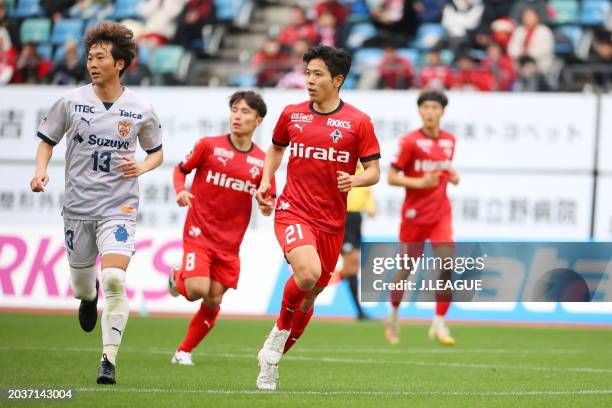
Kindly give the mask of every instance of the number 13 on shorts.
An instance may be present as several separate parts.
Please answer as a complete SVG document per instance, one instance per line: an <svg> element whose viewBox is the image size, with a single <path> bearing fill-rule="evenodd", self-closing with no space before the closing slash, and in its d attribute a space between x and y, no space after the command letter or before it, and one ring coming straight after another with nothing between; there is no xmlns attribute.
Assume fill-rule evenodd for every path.
<svg viewBox="0 0 612 408"><path fill-rule="evenodd" d="M285 228L285 232L286 244L289 245L294 242L298 239L302 240L304 237L301 226L298 222L297 224L290 225ZM297 237L296 239L296 235L297 233Z"/></svg>

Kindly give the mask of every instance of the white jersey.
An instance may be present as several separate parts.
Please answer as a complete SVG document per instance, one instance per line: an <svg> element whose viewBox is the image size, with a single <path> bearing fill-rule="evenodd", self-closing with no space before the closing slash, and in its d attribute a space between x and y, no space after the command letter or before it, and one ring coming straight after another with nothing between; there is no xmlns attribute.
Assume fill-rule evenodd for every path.
<svg viewBox="0 0 612 408"><path fill-rule="evenodd" d="M62 215L66 218L86 220L125 219L136 220L139 198L137 178L123 178L123 172L116 167L127 158L134 158L137 138L142 149L148 153L152 153L161 149L161 125L150 103L126 87L120 97L108 110L94 91L94 85L90 84L67 92L63 97L53 104L38 129L38 137L54 147L66 134L65 192Z"/></svg>

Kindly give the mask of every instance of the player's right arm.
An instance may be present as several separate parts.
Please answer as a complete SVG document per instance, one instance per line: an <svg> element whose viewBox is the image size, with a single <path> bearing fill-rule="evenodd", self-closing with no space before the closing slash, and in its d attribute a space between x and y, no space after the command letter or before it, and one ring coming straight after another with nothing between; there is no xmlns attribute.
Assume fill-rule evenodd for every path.
<svg viewBox="0 0 612 408"><path fill-rule="evenodd" d="M268 149L265 156L264 165L261 182L255 196L259 204L260 210L264 211L268 208L273 205L273 198L270 190L272 185L271 179L272 180L282 161L285 151L285 147L274 144L272 144Z"/></svg>
<svg viewBox="0 0 612 408"><path fill-rule="evenodd" d="M389 169L387 176L388 185L403 187L410 189L425 189L437 186L439 182L440 171L426 172L423 177L409 177L405 175L404 169L408 168L412 161L415 142L409 137L405 137L401 139L399 149Z"/></svg>
<svg viewBox="0 0 612 408"><path fill-rule="evenodd" d="M31 190L34 192L43 192L45 187L49 180L47 172L47 167L50 160L52 156L53 147L45 141L41 141L38 146L36 154L36 167L35 174L30 183Z"/></svg>
<svg viewBox="0 0 612 408"><path fill-rule="evenodd" d="M30 183L31 190L34 192L42 192L49 180L47 172L48 164L52 156L53 147L62 139L68 127L69 109L69 105L65 98L61 98L53 104L42 121L38 128L37 136L41 139L36 154L36 165L35 174Z"/></svg>
<svg viewBox="0 0 612 408"><path fill-rule="evenodd" d="M188 191L185 184L187 175L194 169L199 168L204 157L206 157L208 150L208 143L204 137L203 139L198 140L192 150L186 155L185 159L174 168L173 175L173 184L175 191L177 204L181 207L187 206L191 207L192 203L192 200L196 198L190 191Z"/></svg>

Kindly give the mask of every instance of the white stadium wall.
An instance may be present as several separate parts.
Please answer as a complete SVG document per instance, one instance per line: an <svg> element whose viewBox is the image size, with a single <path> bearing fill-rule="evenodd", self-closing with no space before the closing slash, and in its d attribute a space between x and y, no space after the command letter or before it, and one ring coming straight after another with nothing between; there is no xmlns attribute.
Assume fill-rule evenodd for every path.
<svg viewBox="0 0 612 408"><path fill-rule="evenodd" d="M450 103L442 125L458 137L455 165L462 178L461 185L448 187L454 210L454 231L457 238L465 240L549 240L582 241L591 239L610 240L612 236L612 114L612 97L576 94L519 94L449 93ZM44 195L29 192L29 181L33 173L37 126L50 104L64 92L62 87L25 87L0 88L0 294L0 308L74 309L78 302L70 297L67 265L64 254L60 208L63 189L63 142L56 148L49 170L51 180ZM200 136L221 134L226 131L228 119L228 98L234 89L184 88L145 88L138 91L151 100L163 125L165 161L163 167L140 178L141 218L137 232L138 252L130 266L127 279L132 309L143 312L189 312L197 306L164 293L169 265L179 260L184 211L175 205L171 175L173 166L181 160ZM228 293L222 312L257 315L275 312L280 283L285 279L287 268L273 234L271 219L262 217L255 212L242 247L242 270L239 290ZM345 91L342 98L371 115L381 144L383 173L387 170L402 134L419 126L415 92L371 92ZM384 178L374 189L379 211L378 217L365 219L364 230L366 239L393 240L397 235L403 191L387 186ZM285 105L306 99L303 91L264 90L263 94L268 106L268 115L256 134L256 142L264 149L268 147L275 122ZM612 320L608 315L550 311L538 314L524 308L516 308L501 320L576 321L599 323ZM338 316L351 315L344 288L333 284L318 303L319 313ZM499 319L491 304L476 312L469 308L455 307L455 317ZM430 307L417 306L410 310L411 316L424 317L431 313ZM372 315L385 313L382 305L368 305ZM282 168L277 177L280 186L284 185L284 172Z"/></svg>

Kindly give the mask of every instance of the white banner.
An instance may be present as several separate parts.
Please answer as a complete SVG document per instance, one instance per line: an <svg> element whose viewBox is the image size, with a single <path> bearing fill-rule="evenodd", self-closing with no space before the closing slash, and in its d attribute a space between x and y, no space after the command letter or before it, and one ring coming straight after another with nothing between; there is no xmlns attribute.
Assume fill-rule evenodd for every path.
<svg viewBox="0 0 612 408"><path fill-rule="evenodd" d="M577 94L525 94L451 93L449 95L450 103L443 121L443 128L456 134L458 141L455 165L459 168L476 169L537 169L560 170L592 170L596 114L596 96ZM228 128L228 98L236 89L194 88L144 88L136 90L152 102L163 126L166 161L172 163L180 161L200 136L223 134ZM60 97L68 89L53 87L2 87L0 93L0 160L32 160L34 156L38 123L52 102ZM342 91L343 99L371 116L382 147L383 163L388 163L395 152L401 135L421 126L416 103L418 92L368 91ZM261 91L270 111L254 139L264 150L270 143L272 130L281 111L286 105L307 100L305 91L265 90ZM55 153L55 157L62 157L64 148L62 143Z"/></svg>
<svg viewBox="0 0 612 408"><path fill-rule="evenodd" d="M612 175L598 176L596 205L595 214L595 239L603 241L612 241Z"/></svg>
<svg viewBox="0 0 612 408"><path fill-rule="evenodd" d="M601 172L612 173L612 95L601 96L601 115L602 119L600 133L600 143L598 153L598 167Z"/></svg>
<svg viewBox="0 0 612 408"><path fill-rule="evenodd" d="M76 309L79 302L72 297L67 259L65 254L62 228L11 228L1 227L0 232L0 308L25 308ZM182 229L138 229L136 233L137 252L131 262L126 275L126 286L131 310L142 312L190 312L197 309L198 303L190 303L182 297L174 298L167 293L167 280L171 265L179 263L182 255ZM247 232L241 251L241 274L237 291L230 290L224 298L222 312L236 314L265 314L284 258L273 234Z"/></svg>
<svg viewBox="0 0 612 408"><path fill-rule="evenodd" d="M454 234L457 239L494 240L522 239L535 240L584 240L589 238L592 197L592 176L571 175L537 175L485 174L466 172L460 173L461 181L458 186L449 185L448 189L453 207L453 222ZM397 238L400 224L400 211L404 196L404 189L390 186L383 182L375 186L374 194L379 210L379 215L374 218L365 218L364 231L370 237Z"/></svg>

